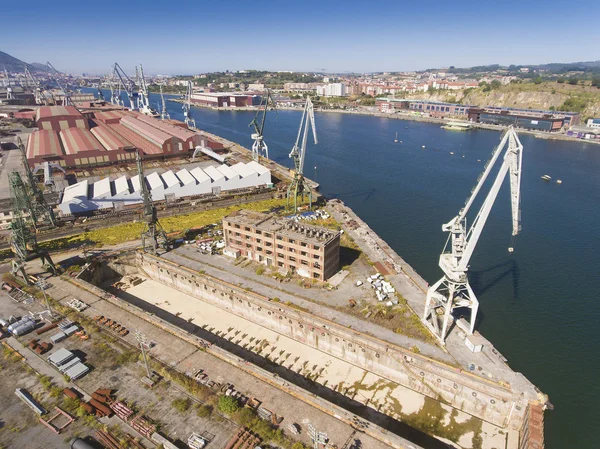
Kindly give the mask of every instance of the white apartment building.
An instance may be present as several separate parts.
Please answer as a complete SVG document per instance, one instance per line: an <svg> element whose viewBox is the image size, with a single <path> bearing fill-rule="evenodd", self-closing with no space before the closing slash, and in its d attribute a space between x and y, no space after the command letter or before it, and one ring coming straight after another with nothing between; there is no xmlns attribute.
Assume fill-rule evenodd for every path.
<svg viewBox="0 0 600 449"><path fill-rule="evenodd" d="M322 96L328 97L339 96L347 96L347 88L345 84L341 83L332 83L316 87L316 91L317 95Z"/></svg>

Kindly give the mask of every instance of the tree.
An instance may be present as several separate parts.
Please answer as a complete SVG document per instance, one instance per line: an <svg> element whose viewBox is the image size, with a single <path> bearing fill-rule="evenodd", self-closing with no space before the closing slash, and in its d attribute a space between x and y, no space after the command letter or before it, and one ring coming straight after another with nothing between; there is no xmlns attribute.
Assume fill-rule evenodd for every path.
<svg viewBox="0 0 600 449"><path fill-rule="evenodd" d="M228 415L232 414L239 408L239 404L236 398L229 396L224 395L219 397L218 406L219 410Z"/></svg>
<svg viewBox="0 0 600 449"><path fill-rule="evenodd" d="M542 80L541 76L538 76L533 79L534 84L541 84L543 80Z"/></svg>
<svg viewBox="0 0 600 449"><path fill-rule="evenodd" d="M556 82L560 84L562 84L566 81L562 78L558 78Z"/></svg>
<svg viewBox="0 0 600 449"><path fill-rule="evenodd" d="M491 88L495 90L501 87L501 82L498 80L493 80L491 83Z"/></svg>
<svg viewBox="0 0 600 449"><path fill-rule="evenodd" d="M600 76L595 76L592 78L592 82L591 85L596 87L600 88Z"/></svg>
<svg viewBox="0 0 600 449"><path fill-rule="evenodd" d="M568 83L572 85L577 85L579 80L578 79L574 77L570 77L568 80Z"/></svg>

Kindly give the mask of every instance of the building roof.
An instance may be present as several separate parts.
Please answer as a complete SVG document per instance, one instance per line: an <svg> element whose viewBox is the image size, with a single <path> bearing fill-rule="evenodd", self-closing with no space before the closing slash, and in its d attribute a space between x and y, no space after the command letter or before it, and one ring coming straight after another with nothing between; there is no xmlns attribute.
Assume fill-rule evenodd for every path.
<svg viewBox="0 0 600 449"><path fill-rule="evenodd" d="M80 128L68 128L58 132L67 155L72 155L84 153L88 151L96 151L100 150L104 151L104 147L100 143L89 130Z"/></svg>
<svg viewBox="0 0 600 449"><path fill-rule="evenodd" d="M151 190L152 190L160 188L164 188L165 186L161 177L155 172L152 173L148 174L145 178L147 182L150 189Z"/></svg>
<svg viewBox="0 0 600 449"><path fill-rule="evenodd" d="M134 176L130 179L133 189L134 192L137 192L141 190L140 178L139 174Z"/></svg>
<svg viewBox="0 0 600 449"><path fill-rule="evenodd" d="M27 149L27 158L32 159L38 157L64 156L64 152L61 146L59 137L57 132L52 130L38 130L31 133L28 140Z"/></svg>
<svg viewBox="0 0 600 449"><path fill-rule="evenodd" d="M155 144L162 148L172 137L171 135L137 118L131 117L123 117L120 123Z"/></svg>
<svg viewBox="0 0 600 449"><path fill-rule="evenodd" d="M87 199L88 195L88 189L89 185L87 179L79 182L75 184L69 186L65 188L63 192L62 203L68 202L76 198L83 198Z"/></svg>
<svg viewBox="0 0 600 449"><path fill-rule="evenodd" d="M200 183L207 182L211 182L211 177L207 175L207 173L199 167L196 167L190 172L193 177Z"/></svg>
<svg viewBox="0 0 600 449"><path fill-rule="evenodd" d="M237 172L233 170L228 166L224 165L221 165L216 168L228 179L238 179L241 177L240 176Z"/></svg>
<svg viewBox="0 0 600 449"><path fill-rule="evenodd" d="M199 140L200 136L195 132L188 129L185 129L179 126L174 126L156 118L144 115L139 115L137 119L154 127L170 135L178 138L183 141L194 140Z"/></svg>
<svg viewBox="0 0 600 449"><path fill-rule="evenodd" d="M125 192L129 192L130 188L128 183L127 176L123 175L115 180L114 182L115 190L115 195L117 195Z"/></svg>
<svg viewBox="0 0 600 449"><path fill-rule="evenodd" d="M66 117L83 118L82 114L73 106L41 106L37 111L36 117L36 121L43 119L55 117Z"/></svg>
<svg viewBox="0 0 600 449"><path fill-rule="evenodd" d="M111 191L110 178L107 177L93 183L93 198L98 198L107 196L111 196Z"/></svg>
<svg viewBox="0 0 600 449"><path fill-rule="evenodd" d="M160 176L162 179L167 188L173 187L176 186L180 186L181 184L179 180L175 175L171 169Z"/></svg>
<svg viewBox="0 0 600 449"><path fill-rule="evenodd" d="M258 174L257 173L252 167L248 165L241 162L238 163L230 167L232 171L236 172L236 173L242 177L246 177L254 175Z"/></svg>
<svg viewBox="0 0 600 449"><path fill-rule="evenodd" d="M111 151L131 149L135 148L133 144L128 141L122 136L107 126L101 125L93 128L92 127L90 131L102 145L107 151Z"/></svg>
<svg viewBox="0 0 600 449"><path fill-rule="evenodd" d="M113 124L107 124L108 127L120 135L128 141L132 143L137 149L141 150L144 154L149 155L154 155L163 153L162 146L159 146L149 140L143 136L134 131L119 123Z"/></svg>
<svg viewBox="0 0 600 449"><path fill-rule="evenodd" d="M214 182L218 181L225 178L224 174L218 170L213 166L209 166L203 169L203 170L212 180Z"/></svg>
<svg viewBox="0 0 600 449"><path fill-rule="evenodd" d="M119 123L122 117L129 115L126 111L112 110L110 111L102 111L94 112L94 118L105 123Z"/></svg>
<svg viewBox="0 0 600 449"><path fill-rule="evenodd" d="M48 361L55 366L59 366L66 362L74 357L73 353L65 348L61 348L54 353L49 357L48 356Z"/></svg>
<svg viewBox="0 0 600 449"><path fill-rule="evenodd" d="M196 180L192 174L186 169L185 168L180 170L176 173L177 178L181 181L182 185L196 184Z"/></svg>
<svg viewBox="0 0 600 449"><path fill-rule="evenodd" d="M262 165L255 161L252 161L246 164L250 167L260 175L262 175L270 172L270 170Z"/></svg>
<svg viewBox="0 0 600 449"><path fill-rule="evenodd" d="M239 210L224 218L229 222L234 223L251 226L264 232L271 232L311 244L327 244L340 235L339 231L335 231L322 227L307 224L288 219L253 211L245 210Z"/></svg>

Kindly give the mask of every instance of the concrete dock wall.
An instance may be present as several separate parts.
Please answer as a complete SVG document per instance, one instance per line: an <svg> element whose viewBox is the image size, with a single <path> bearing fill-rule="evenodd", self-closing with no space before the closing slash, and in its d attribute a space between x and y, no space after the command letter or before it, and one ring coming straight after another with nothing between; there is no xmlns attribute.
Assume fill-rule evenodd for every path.
<svg viewBox="0 0 600 449"><path fill-rule="evenodd" d="M503 428L507 426L511 412L516 405L521 406L522 399L505 387L435 361L415 354L407 350L279 303L252 292L148 254L138 253L137 258L139 268L156 281L207 302L316 349L379 375L410 389Z"/></svg>

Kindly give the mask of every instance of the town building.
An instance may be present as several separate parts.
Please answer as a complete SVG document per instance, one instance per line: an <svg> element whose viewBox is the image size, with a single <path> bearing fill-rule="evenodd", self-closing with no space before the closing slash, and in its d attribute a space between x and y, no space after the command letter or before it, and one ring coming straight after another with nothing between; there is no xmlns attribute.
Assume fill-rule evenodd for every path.
<svg viewBox="0 0 600 449"><path fill-rule="evenodd" d="M321 85L316 87L316 92L318 96L332 97L336 96L337 97L346 96L347 94L346 85L342 83L333 83L329 84Z"/></svg>
<svg viewBox="0 0 600 449"><path fill-rule="evenodd" d="M589 118L587 122L587 127L592 128L596 128L600 129L600 118Z"/></svg>
<svg viewBox="0 0 600 449"><path fill-rule="evenodd" d="M227 252L231 254L239 254L259 263L297 274L308 278L325 281L338 271L339 265L340 232L321 227L306 224L289 219L252 211L242 210L237 211L223 219L223 229Z"/></svg>

